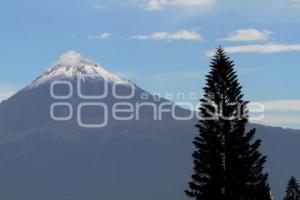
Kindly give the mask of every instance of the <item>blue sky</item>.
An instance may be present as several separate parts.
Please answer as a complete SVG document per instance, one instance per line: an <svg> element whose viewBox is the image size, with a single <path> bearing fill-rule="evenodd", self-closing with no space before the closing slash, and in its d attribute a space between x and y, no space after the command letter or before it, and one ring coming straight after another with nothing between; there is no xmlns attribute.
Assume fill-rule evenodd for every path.
<svg viewBox="0 0 300 200"><path fill-rule="evenodd" d="M60 55L69 50L80 52L83 56L95 61L109 70L135 82L140 86L151 92L163 93L168 92L197 92L200 96L204 81L204 75L207 71L210 59L208 55L211 50L221 45L226 49L237 65L240 81L244 87L246 98L252 101L264 101L270 105L269 120L265 123L277 126L300 128L300 112L298 107L294 109L290 105L300 105L300 86L299 82L300 70L300 0L254 0L250 1L226 0L112 0L108 1L98 0L54 0L50 1L34 0L21 1L11 0L1 2L0 13L0 56L0 98L5 98L15 91L25 86L57 61ZM196 99L190 101L196 104Z"/></svg>

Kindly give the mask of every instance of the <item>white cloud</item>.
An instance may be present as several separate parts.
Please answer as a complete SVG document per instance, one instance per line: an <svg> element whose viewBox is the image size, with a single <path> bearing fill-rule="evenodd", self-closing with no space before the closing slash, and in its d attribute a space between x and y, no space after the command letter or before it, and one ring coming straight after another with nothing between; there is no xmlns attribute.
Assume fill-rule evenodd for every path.
<svg viewBox="0 0 300 200"><path fill-rule="evenodd" d="M141 40L164 40L168 41L177 40L189 40L198 41L202 40L203 37L202 36L200 33L186 30L180 30L176 32L156 32L149 35L135 35L131 37L130 38L130 39Z"/></svg>
<svg viewBox="0 0 300 200"><path fill-rule="evenodd" d="M252 122L257 123L267 125L286 127L296 128L300 128L300 100L273 100L269 101L255 102L264 105L264 118L260 120L256 120Z"/></svg>
<svg viewBox="0 0 300 200"><path fill-rule="evenodd" d="M105 32L107 33L102 33L98 36L102 39L106 39L112 36L112 34L110 33Z"/></svg>
<svg viewBox="0 0 300 200"><path fill-rule="evenodd" d="M266 111L287 111L296 112L300 112L300 100L275 100L273 101L265 101L261 102L265 107ZM299 122L300 124L300 121Z"/></svg>
<svg viewBox="0 0 300 200"><path fill-rule="evenodd" d="M266 113L264 119L257 121L253 121L251 122L260 124L264 125L273 126L279 127L290 128L300 129L300 115L295 114L291 114L273 113Z"/></svg>
<svg viewBox="0 0 300 200"><path fill-rule="evenodd" d="M4 100L5 100L13 95L17 92L17 88L13 86L9 85L4 85L0 86L0 103Z"/></svg>
<svg viewBox="0 0 300 200"><path fill-rule="evenodd" d="M97 35L92 35L88 36L88 39L91 40L95 40L99 39L100 40L109 39L113 37L113 34L106 32L102 33L101 33Z"/></svg>
<svg viewBox="0 0 300 200"><path fill-rule="evenodd" d="M75 51L69 51L65 53L60 57L59 63L66 65L74 65L81 61L81 54Z"/></svg>
<svg viewBox="0 0 300 200"><path fill-rule="evenodd" d="M235 46L225 47L224 50L228 53L259 53L263 54L278 53L283 52L300 51L300 44L265 44L261 45L249 45ZM205 53L209 57L213 56L215 52L215 50L211 50Z"/></svg>
<svg viewBox="0 0 300 200"><path fill-rule="evenodd" d="M260 31L255 29L238 29L232 33L227 37L224 39L227 41L262 41L269 40L272 33L272 32L268 30L264 30Z"/></svg>
<svg viewBox="0 0 300 200"><path fill-rule="evenodd" d="M146 7L146 10L153 11L157 10L161 10L163 6L164 3L165 5L165 0L149 0L149 1Z"/></svg>
<svg viewBox="0 0 300 200"><path fill-rule="evenodd" d="M203 8L210 7L215 4L215 0L148 0L147 7L146 5L146 10L153 11L161 10L162 9L166 7L174 6L179 7L189 7L193 8L197 7L198 8Z"/></svg>

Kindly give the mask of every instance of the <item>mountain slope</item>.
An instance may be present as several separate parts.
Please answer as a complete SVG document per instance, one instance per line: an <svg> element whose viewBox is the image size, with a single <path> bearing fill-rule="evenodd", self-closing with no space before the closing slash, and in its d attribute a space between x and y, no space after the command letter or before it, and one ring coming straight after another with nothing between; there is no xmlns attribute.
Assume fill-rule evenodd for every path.
<svg viewBox="0 0 300 200"><path fill-rule="evenodd" d="M192 163L191 154L193 150L192 141L197 132L193 125L197 122L195 118L183 121L174 119L169 112L163 112L161 120L154 120L155 109L153 107L165 104L164 109L172 109L174 104L164 99L158 99L132 83L115 76L99 66L82 59L74 51L62 56L59 62L32 83L0 105L0 197L13 200L52 200L79 199L92 200L96 199L115 200L121 198L127 200L169 200L186 199L184 191L192 169ZM282 195L286 181L290 175L300 175L300 164L297 160L299 149L300 131L269 127L258 125L250 125L258 128L258 137L263 139L263 152L268 155L267 169L270 174L274 196L278 198ZM81 127L78 123L78 106L85 102L104 103L107 107L107 126L100 128L89 128ZM53 120L50 115L51 104L58 102L69 103L74 111L70 119L63 121ZM112 114L113 106L119 103L134 105L134 112L138 113L139 119L133 119L126 121L116 120ZM51 85L56 81L68 81L73 88L73 95L65 99L55 99L51 93ZM85 123L94 123L105 120L106 114L103 110L93 107L85 110L82 114ZM59 84L54 87L55 94L67 96L69 84ZM90 99L83 98L79 94L94 96L103 92L107 83L107 95L101 99L94 97ZM55 111L56 115L64 117L68 115L69 111L67 107L58 107ZM175 106L174 110L177 116L187 116L191 112ZM130 99L124 99L117 98L112 92L115 86L119 95L124 95L134 94ZM143 105L139 110L135 105ZM79 83L81 88L77 91Z"/></svg>

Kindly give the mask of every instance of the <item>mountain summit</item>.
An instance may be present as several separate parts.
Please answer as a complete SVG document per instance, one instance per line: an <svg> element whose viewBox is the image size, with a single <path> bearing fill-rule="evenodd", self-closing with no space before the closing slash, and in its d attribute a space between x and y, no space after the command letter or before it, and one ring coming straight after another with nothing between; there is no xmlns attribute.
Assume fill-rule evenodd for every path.
<svg viewBox="0 0 300 200"><path fill-rule="evenodd" d="M126 81L115 75L109 72L98 64L95 64L88 60L81 57L80 53L73 51L68 51L60 57L59 62L49 69L42 75L35 80L29 87L30 88L36 87L43 84L51 82L55 80L62 80L66 79L68 80L76 78L80 78L83 79L87 78L98 79L105 79L106 81L122 83L126 83Z"/></svg>
<svg viewBox="0 0 300 200"><path fill-rule="evenodd" d="M125 81L110 73L100 66L81 58L80 54L72 51L63 55L56 64L27 87L0 104L0 197L13 200L66 200L92 200L96 199L113 200L154 200L182 200L187 198L183 191L189 178L192 160L191 155L193 151L192 141L197 132L194 126L196 119L186 120L174 119L169 112L162 112L173 106L172 102L162 99L158 100L140 87L134 86L134 95L127 99L115 99L111 91L116 82ZM270 175L274 196L280 196L285 186L286 179L290 174L299 175L300 164L297 160L299 149L300 131L254 125L250 125L256 127L258 131L258 137L263 140L263 150L269 159L267 168ZM107 105L108 112L107 126L100 128L85 128L78 125L78 108L88 103L95 105ZM126 110L132 110L129 105L135 106L143 104L138 113L139 119L133 118L125 121L114 119L111 111L117 103L122 103ZM104 113L99 107L85 107L82 118L82 123L98 123L103 121ZM51 83L57 80L67 80L73 87L73 95L67 96L63 88L55 86L55 92L60 89L66 98L56 99L50 94ZM103 86L103 79L108 79L109 93L103 98L88 99L80 98L76 91L77 77L86 79L81 84L81 92L85 95L97 95ZM153 108L170 102L170 107L162 107L161 120L155 120ZM118 84L116 93L122 95L131 93L130 88L125 84ZM52 106L58 102L60 106L55 109L56 116L64 117L64 120L54 120L50 115ZM176 115L183 114L188 117L190 112L181 108L175 108ZM131 114L137 115L135 108ZM122 115L122 117L130 117L131 115Z"/></svg>
<svg viewBox="0 0 300 200"><path fill-rule="evenodd" d="M106 199L115 200L121 198L125 200L184 199L185 195L178 189L184 187L191 162L190 155L192 148L191 143L193 136L193 120L183 121L176 120L171 117L171 113L162 113L162 120L155 120L153 116L158 114L152 109L162 103L172 103L164 99L155 100L152 95L136 85L132 88L127 86L127 82L99 66L81 57L78 53L71 51L63 55L55 65L22 90L0 104L0 186L0 194L8 199L39 200L61 200L65 199L80 200ZM121 103L126 106L133 106L145 103L139 108L138 119L116 120L111 111L116 103ZM85 128L78 123L79 107L91 102L94 107L83 107L80 117L83 124L96 124L107 120L107 126L100 128ZM66 82L69 84L57 84L53 90L65 96L72 90L73 92L67 98L55 99L50 93L54 81ZM103 79L108 80L107 85L108 92L103 98L85 99L82 95L96 96L100 94L104 84ZM131 97L124 99L116 98L112 91L112 87L119 96L129 95ZM51 114L52 110L59 117L64 120L54 120ZM189 112L181 108L176 108L176 113L184 113ZM96 105L107 105L107 113ZM166 191L162 188L170 183L170 179L174 184L169 185ZM83 79L80 83L80 91L78 87L78 78ZM66 85L70 86L66 92ZM56 103L60 104L52 109ZM177 177L178 173L183 175Z"/></svg>

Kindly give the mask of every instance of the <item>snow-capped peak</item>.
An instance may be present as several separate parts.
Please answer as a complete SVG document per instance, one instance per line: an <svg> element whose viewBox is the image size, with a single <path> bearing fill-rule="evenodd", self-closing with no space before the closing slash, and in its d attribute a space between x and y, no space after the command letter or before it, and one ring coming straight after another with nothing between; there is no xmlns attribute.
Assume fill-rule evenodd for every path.
<svg viewBox="0 0 300 200"><path fill-rule="evenodd" d="M79 77L83 79L87 78L100 79L98 78L105 79L111 82L126 82L126 81L111 73L104 69L104 68L85 59L83 59L79 53L74 51L68 51L60 57L59 62L49 69L41 76L36 79L29 87L35 87L45 83L60 79L71 79Z"/></svg>

